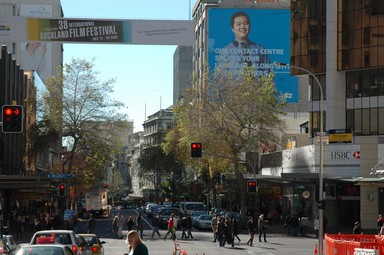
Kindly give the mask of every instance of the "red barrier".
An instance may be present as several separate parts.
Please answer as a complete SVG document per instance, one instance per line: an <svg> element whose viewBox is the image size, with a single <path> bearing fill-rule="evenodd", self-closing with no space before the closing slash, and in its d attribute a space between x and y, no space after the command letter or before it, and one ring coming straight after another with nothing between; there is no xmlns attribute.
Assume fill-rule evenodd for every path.
<svg viewBox="0 0 384 255"><path fill-rule="evenodd" d="M373 249L377 251L377 255L384 255L384 236L376 235L366 235L362 234L356 235L348 234L344 234L338 233L340 234L326 234L324 239L325 241L325 248L324 246L325 255L353 255L355 251L355 248Z"/></svg>

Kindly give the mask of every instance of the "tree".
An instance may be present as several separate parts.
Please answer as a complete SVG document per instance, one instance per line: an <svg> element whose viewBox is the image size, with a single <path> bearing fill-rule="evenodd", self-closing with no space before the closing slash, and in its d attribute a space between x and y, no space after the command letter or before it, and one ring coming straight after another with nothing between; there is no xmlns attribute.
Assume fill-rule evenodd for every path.
<svg viewBox="0 0 384 255"><path fill-rule="evenodd" d="M174 108L177 118L176 130L169 133L163 146L165 152L175 154L178 160L195 167L199 165L201 169L208 167L212 178L214 172L233 172L236 177L240 197L242 213L244 212L246 192L242 173L246 170L239 158L241 153L248 152L259 152L261 143L279 143L279 134L284 129L284 123L281 117L284 113L285 103L285 96L277 94L275 87L273 73L259 78L253 76L253 67L244 68L240 76L236 78L230 72L218 69L211 75L205 74L201 83L195 83L192 89L186 95L183 101ZM203 158L199 160L191 159L188 154L191 142L203 142Z"/></svg>
<svg viewBox="0 0 384 255"><path fill-rule="evenodd" d="M113 91L114 79L104 81L100 81L98 77L98 72L94 71L94 62L80 59L73 59L69 64L65 64L63 69L58 71L57 77L51 77L46 84L47 90L44 96L45 108L45 119L48 119L55 124L50 126L59 127L63 136L70 142L68 146L68 152L62 157L62 172L75 173L77 178L73 181L81 182L81 184L93 186L101 185L106 178L105 167L107 163L111 161L114 155L119 151L121 144L115 131L123 129L128 129L132 122L128 122L126 116L118 113L118 109L124 106L124 104L111 98L110 95Z"/></svg>

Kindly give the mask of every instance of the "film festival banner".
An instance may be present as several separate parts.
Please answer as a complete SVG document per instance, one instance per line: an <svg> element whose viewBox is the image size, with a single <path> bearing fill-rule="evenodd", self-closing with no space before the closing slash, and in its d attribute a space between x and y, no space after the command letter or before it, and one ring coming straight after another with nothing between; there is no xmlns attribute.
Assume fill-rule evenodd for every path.
<svg viewBox="0 0 384 255"><path fill-rule="evenodd" d="M25 41L67 42L84 43L109 43L132 44L155 45L176 45L191 46L194 42L193 22L185 20L112 20L90 19L55 19L33 18L6 16L0 17L0 41L6 42Z"/></svg>
<svg viewBox="0 0 384 255"><path fill-rule="evenodd" d="M290 10L284 10L261 9L229 8L213 8L208 10L208 60L210 71L220 68L230 69L235 75L239 75L244 66L253 66L256 78L265 75L272 71L274 72L277 91L286 94L288 103L298 103L298 84L297 77L290 76L289 66L274 67L274 62L279 62L290 63Z"/></svg>

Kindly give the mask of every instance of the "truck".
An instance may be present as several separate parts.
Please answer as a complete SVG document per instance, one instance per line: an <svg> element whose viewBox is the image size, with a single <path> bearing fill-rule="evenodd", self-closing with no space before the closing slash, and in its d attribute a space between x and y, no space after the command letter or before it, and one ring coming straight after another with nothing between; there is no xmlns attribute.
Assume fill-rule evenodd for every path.
<svg viewBox="0 0 384 255"><path fill-rule="evenodd" d="M88 219L90 214L91 214L95 217L109 217L108 198L107 190L103 189L92 189L85 192L85 211L83 216Z"/></svg>

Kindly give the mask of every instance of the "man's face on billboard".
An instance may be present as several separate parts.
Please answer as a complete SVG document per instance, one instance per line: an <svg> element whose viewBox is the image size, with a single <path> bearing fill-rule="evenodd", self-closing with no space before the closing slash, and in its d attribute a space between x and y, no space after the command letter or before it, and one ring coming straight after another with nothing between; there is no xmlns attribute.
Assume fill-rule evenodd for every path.
<svg viewBox="0 0 384 255"><path fill-rule="evenodd" d="M239 16L234 19L234 22L232 30L233 31L235 35L235 39L239 41L246 41L248 37L248 35L250 31L250 24L248 18L244 16Z"/></svg>

